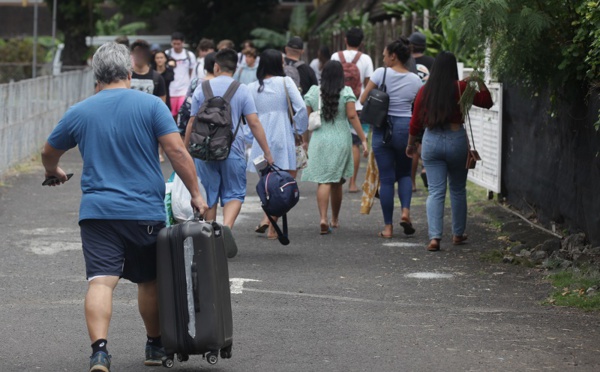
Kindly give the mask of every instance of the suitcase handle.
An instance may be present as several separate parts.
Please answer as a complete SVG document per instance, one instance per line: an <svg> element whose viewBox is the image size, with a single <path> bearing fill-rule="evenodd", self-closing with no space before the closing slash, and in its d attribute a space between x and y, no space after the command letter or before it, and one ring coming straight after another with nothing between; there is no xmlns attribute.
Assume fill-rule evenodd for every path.
<svg viewBox="0 0 600 372"><path fill-rule="evenodd" d="M195 262L192 265L191 269L192 275L192 283L194 300L194 304L195 312L198 313L200 312L200 303L198 293L198 284L197 286L198 277L197 266Z"/></svg>
<svg viewBox="0 0 600 372"><path fill-rule="evenodd" d="M194 209L194 221L199 222L204 220L202 215L201 215L199 211Z"/></svg>

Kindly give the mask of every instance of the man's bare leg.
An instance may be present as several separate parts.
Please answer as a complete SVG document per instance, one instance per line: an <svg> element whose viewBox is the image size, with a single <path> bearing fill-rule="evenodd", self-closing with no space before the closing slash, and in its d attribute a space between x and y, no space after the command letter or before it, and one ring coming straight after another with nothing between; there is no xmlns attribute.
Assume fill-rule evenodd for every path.
<svg viewBox="0 0 600 372"><path fill-rule="evenodd" d="M234 200L229 202L224 206L223 211L223 225L227 226L232 229L239 214L242 206L242 202L238 200Z"/></svg>
<svg viewBox="0 0 600 372"><path fill-rule="evenodd" d="M112 314L112 302L113 292L119 280L119 276L107 276L105 277L97 277L89 282L84 304L86 321L89 335L91 342L93 343L100 339L107 339L108 335L108 331Z"/></svg>

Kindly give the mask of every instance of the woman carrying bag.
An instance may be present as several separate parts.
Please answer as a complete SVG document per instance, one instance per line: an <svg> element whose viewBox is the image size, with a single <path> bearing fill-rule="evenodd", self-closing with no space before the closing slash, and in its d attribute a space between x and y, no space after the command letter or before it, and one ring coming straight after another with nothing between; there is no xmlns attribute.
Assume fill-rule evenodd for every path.
<svg viewBox="0 0 600 372"><path fill-rule="evenodd" d="M297 174L297 157L296 138L303 134L307 129L308 123L308 117L307 110L301 95L292 79L284 76L283 59L281 52L269 48L261 54L257 72L258 81L252 83L248 85L254 99L261 124L262 123L273 158L276 165L287 172L295 178ZM251 150L247 170L251 172L256 172L253 160L263 154L262 149L254 139ZM256 229L256 233L264 233L269 229L268 238L273 240L277 239L276 231L272 228L266 215Z"/></svg>
<svg viewBox="0 0 600 372"><path fill-rule="evenodd" d="M303 172L302 181L318 183L317 199L320 216L320 232L322 236L331 233L331 228L339 228L339 213L341 208L343 191L342 186L345 180L353 176L352 138L348 122L356 130L364 148L364 156L367 157L367 141L355 108L356 99L351 88L345 86L344 72L341 63L336 61L329 61L324 65L321 81L321 87L313 86L305 96L305 100L309 115L314 111L320 113L320 126L313 131L308 150L308 166ZM331 199L332 219L328 221L328 211ZM311 120L316 119L314 114Z"/></svg>
<svg viewBox="0 0 600 372"><path fill-rule="evenodd" d="M435 61L428 82L419 92L415 101L414 114L410 124L410 135L406 152L407 156L412 157L416 151L415 142L424 130L421 154L428 175L429 193L426 206L430 240L428 251L439 251L443 232L443 222L446 190L449 183L452 214L453 243L457 245L462 244L468 239L465 234L467 215L466 185L469 165L467 161L470 150L469 140L464 125L464 117L459 106L459 102L466 89L469 81L458 81L457 59L451 52L440 52ZM478 91L474 96L473 104L479 107L490 109L493 105L490 92L481 80L476 82Z"/></svg>
<svg viewBox="0 0 600 372"><path fill-rule="evenodd" d="M385 67L377 69L373 74L360 100L365 106L361 117L365 122L370 120L364 116L372 116L369 124L373 126L372 147L379 172L380 188L379 192L385 227L379 234L380 237L388 239L393 237L393 220L395 184L398 183L398 192L402 209L401 225L405 234L410 235L415 233L410 216L410 207L412 195L412 181L411 176L412 160L406 156L405 151L408 140L409 125L412 114L412 105L416 95L422 85L420 78L415 74L409 71L406 66L412 54L407 38L402 38L389 44L385 49L383 54ZM373 110L374 103L368 101L375 99L378 103L389 98L388 111ZM380 93L385 91L386 95Z"/></svg>

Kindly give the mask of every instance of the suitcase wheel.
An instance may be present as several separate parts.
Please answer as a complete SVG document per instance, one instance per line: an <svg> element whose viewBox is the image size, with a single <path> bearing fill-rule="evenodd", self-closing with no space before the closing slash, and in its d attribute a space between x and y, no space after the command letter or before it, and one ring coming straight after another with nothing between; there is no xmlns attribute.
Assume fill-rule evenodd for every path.
<svg viewBox="0 0 600 372"><path fill-rule="evenodd" d="M231 359L232 355L232 346L230 346L226 348L221 350L220 353L221 358L224 359Z"/></svg>
<svg viewBox="0 0 600 372"><path fill-rule="evenodd" d="M177 360L180 362L185 362L189 360L189 355L185 354L177 354Z"/></svg>
<svg viewBox="0 0 600 372"><path fill-rule="evenodd" d="M168 357L164 359L163 358L162 365L167 368L172 368L174 365L174 361L172 357Z"/></svg>
<svg viewBox="0 0 600 372"><path fill-rule="evenodd" d="M206 358L207 362L211 365L213 365L217 364L218 360L218 354L213 352L212 352L208 354L207 353Z"/></svg>

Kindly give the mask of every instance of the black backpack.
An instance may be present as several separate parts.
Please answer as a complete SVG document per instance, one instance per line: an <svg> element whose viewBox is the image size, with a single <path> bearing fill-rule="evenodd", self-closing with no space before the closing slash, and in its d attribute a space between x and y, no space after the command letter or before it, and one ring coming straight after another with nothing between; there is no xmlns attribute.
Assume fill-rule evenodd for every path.
<svg viewBox="0 0 600 372"><path fill-rule="evenodd" d="M382 84L376 89L371 90L361 112L360 118L361 122L368 124L379 129L385 127L388 122L388 114L390 98L386 91L387 89L385 83L387 68L384 68L384 72Z"/></svg>
<svg viewBox="0 0 600 372"><path fill-rule="evenodd" d="M290 242L288 236L288 232L287 213L298 203L300 196L298 185L295 179L289 173L282 170L275 165L271 165L260 172L261 177L256 187L257 193L261 201L261 206L278 235L279 242L283 245L288 245ZM283 217L283 232L279 227L273 217Z"/></svg>
<svg viewBox="0 0 600 372"><path fill-rule="evenodd" d="M232 143L235 139L243 120L242 114L234 133L232 126L233 126L230 102L240 85L238 81L233 81L222 98L214 95L209 81L203 81L202 86L205 99L197 114L193 123L188 150L193 157L206 161L219 161L227 159L231 150Z"/></svg>

